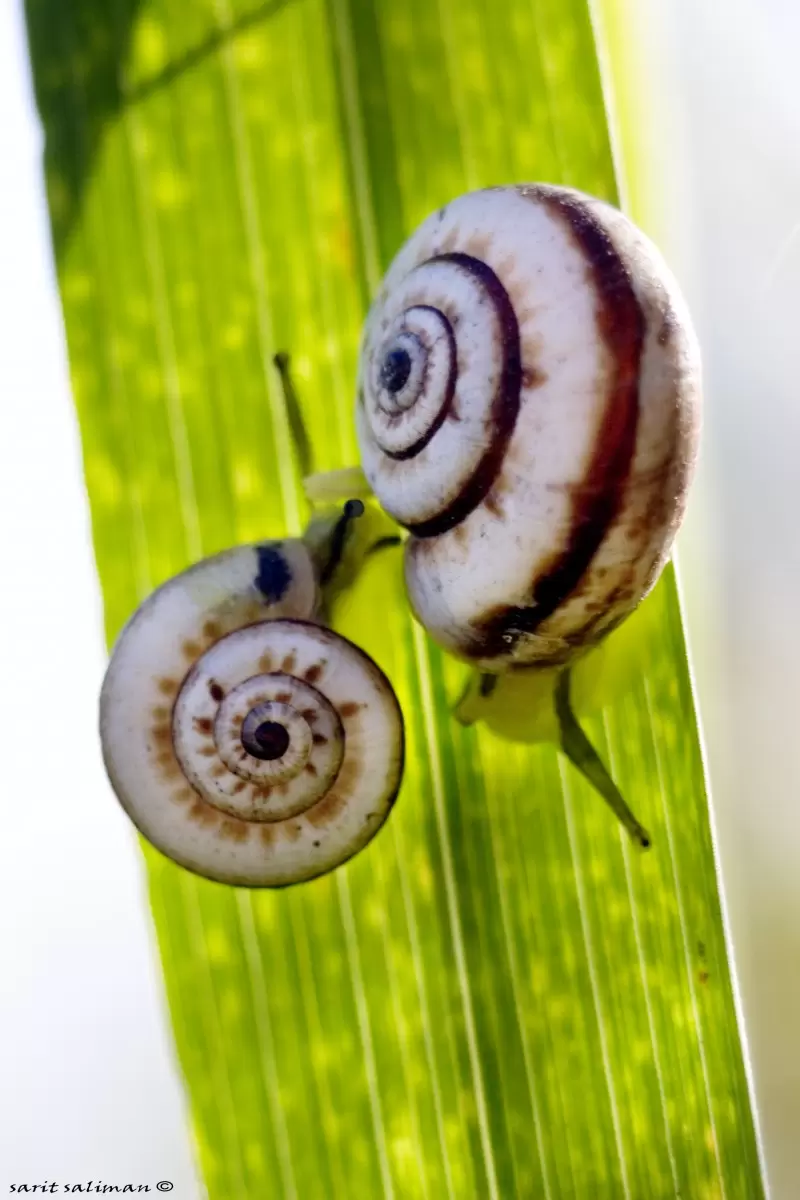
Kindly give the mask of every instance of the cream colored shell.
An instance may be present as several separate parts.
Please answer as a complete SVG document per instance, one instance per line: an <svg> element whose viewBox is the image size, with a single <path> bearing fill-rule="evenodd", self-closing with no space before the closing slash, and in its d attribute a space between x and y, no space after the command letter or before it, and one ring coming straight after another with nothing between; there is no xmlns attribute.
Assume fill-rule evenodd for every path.
<svg viewBox="0 0 800 1200"><path fill-rule="evenodd" d="M313 621L318 599L310 554L301 541L287 541L258 547L240 547L198 564L158 589L134 615L117 641L102 689L100 725L105 765L119 800L143 835L164 854L196 873L229 884L276 887L313 878L346 861L373 837L388 815L400 784L403 760L402 717L391 686L374 662L349 642Z"/></svg>
<svg viewBox="0 0 800 1200"><path fill-rule="evenodd" d="M369 314L362 344L357 422L364 471L382 506L412 533L406 548L406 583L413 610L432 636L449 650L491 672L515 665L567 663L618 625L652 587L665 562L682 515L696 453L700 404L699 355L691 324L676 283L655 247L619 211L570 189L533 185L484 190L461 197L428 218L398 253Z"/></svg>

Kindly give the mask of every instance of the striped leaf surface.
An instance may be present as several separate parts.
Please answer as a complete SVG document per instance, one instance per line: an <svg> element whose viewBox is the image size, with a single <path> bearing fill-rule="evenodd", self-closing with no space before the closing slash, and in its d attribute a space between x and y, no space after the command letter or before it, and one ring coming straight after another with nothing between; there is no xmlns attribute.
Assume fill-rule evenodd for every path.
<svg viewBox="0 0 800 1200"><path fill-rule="evenodd" d="M146 850L150 890L172 1020L208 1194L216 1199L605 1197L752 1200L763 1194L719 906L701 759L674 578L669 569L646 606L648 619L637 682L588 727L655 840L647 856L633 852L608 812L552 747L510 748L483 732L458 728L449 715L455 671L408 618L397 559L374 563L343 613L342 623L390 674L408 719L408 772L396 810L376 842L339 873L283 893L247 893L201 881ZM109 639L151 588L196 559L238 542L300 532L305 514L272 354L289 349L320 469L356 462L352 408L358 335L369 296L402 239L433 209L469 187L534 179L564 182L613 200L615 183L587 0L271 0L27 0L30 45L46 139L46 178Z"/></svg>

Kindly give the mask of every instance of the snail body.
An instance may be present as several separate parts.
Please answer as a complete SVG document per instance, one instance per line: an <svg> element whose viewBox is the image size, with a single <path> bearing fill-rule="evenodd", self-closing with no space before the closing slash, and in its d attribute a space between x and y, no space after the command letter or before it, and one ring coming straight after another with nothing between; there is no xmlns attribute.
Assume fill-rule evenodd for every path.
<svg viewBox="0 0 800 1200"><path fill-rule="evenodd" d="M229 884L276 887L313 878L341 864L366 845L387 818L399 788L403 764L403 721L394 692L382 671L365 653L318 622L325 596L319 582L319 537L313 552L301 538L242 547L206 559L164 584L137 610L118 639L103 684L100 706L101 741L107 770L118 799L142 834L168 857L200 875Z"/></svg>
<svg viewBox="0 0 800 1200"><path fill-rule="evenodd" d="M520 668L564 668L598 643L630 614L654 584L666 560L682 516L696 454L699 419L699 360L694 334L678 287L655 247L616 209L567 188L532 185L489 189L460 197L428 218L398 253L370 310L362 343L356 421L364 474L383 508L410 532L405 551L405 579L412 610L436 642L485 673Z"/></svg>

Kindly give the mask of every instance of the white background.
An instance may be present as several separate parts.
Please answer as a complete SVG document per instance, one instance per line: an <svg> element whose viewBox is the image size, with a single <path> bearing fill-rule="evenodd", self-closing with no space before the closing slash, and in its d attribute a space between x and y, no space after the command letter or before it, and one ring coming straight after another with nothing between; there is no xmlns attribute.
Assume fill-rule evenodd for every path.
<svg viewBox="0 0 800 1200"><path fill-rule="evenodd" d="M0 1195L14 1182L174 1183L174 1200L198 1197L181 1094L163 1008L163 996L149 923L143 869L134 837L105 780L95 734L97 698L105 662L99 591L92 554L76 423L69 390L61 316L55 289L40 163L41 139L31 94L20 2L0 0L0 666L3 684L0 694L0 811Z"/></svg>
<svg viewBox="0 0 800 1200"><path fill-rule="evenodd" d="M800 75L800 7L795 0L631 0L639 14L631 38L646 51L641 90L652 98L637 150L646 157L650 184L636 211L661 245L684 285L698 325L706 361L707 411L702 472L681 546L682 571L709 755L725 887L773 1197L794 1200L800 1195L800 617ZM94 732L96 698L104 663L99 600L41 184L39 129L34 115L19 0L0 0L0 658L4 686L0 695L2 837L0 847L0 1186L25 1181L173 1182L176 1200L198 1196L147 913L142 868L133 836L107 791Z"/></svg>

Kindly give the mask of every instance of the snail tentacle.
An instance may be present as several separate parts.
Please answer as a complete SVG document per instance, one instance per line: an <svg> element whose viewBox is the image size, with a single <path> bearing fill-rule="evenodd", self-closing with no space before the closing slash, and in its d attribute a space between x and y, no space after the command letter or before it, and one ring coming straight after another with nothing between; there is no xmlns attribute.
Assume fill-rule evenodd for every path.
<svg viewBox="0 0 800 1200"><path fill-rule="evenodd" d="M564 753L608 804L633 841L643 849L650 848L651 836L634 815L578 721L570 704L570 680L571 672L569 668L560 673L554 692L554 701L561 739L560 744Z"/></svg>
<svg viewBox="0 0 800 1200"><path fill-rule="evenodd" d="M292 375L290 355L284 350L273 355L273 363L278 372L291 435L307 501L312 506L338 505L350 499L365 500L372 497L372 492L361 467L350 467L327 471L315 471L312 447Z"/></svg>
<svg viewBox="0 0 800 1200"><path fill-rule="evenodd" d="M290 369L290 357L287 351L280 351L273 356L273 363L279 374L287 417L302 479L313 473L313 455L310 441Z"/></svg>

